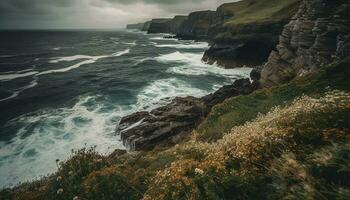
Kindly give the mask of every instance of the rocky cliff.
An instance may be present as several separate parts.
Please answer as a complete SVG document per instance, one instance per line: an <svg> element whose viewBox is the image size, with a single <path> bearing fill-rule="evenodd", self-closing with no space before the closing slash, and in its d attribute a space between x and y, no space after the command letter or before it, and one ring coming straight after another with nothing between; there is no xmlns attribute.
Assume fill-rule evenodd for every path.
<svg viewBox="0 0 350 200"><path fill-rule="evenodd" d="M185 20L187 20L187 16L178 15L173 18L172 19L168 18L153 19L144 23L130 24L127 25L127 29L135 29L143 31L147 31L149 33L169 33L176 34Z"/></svg>
<svg viewBox="0 0 350 200"><path fill-rule="evenodd" d="M128 24L126 28L129 29L135 29L140 30L144 27L144 23L138 23L134 24Z"/></svg>
<svg viewBox="0 0 350 200"><path fill-rule="evenodd" d="M217 32L221 29L222 25L222 19L220 15L215 11L211 11L209 10L207 11L201 11L190 13L187 20L185 20L183 24L180 26L178 31L177 32L177 37L183 39L198 39L209 40L214 37Z"/></svg>
<svg viewBox="0 0 350 200"><path fill-rule="evenodd" d="M171 19L165 18L163 19L152 19L151 21L147 32L150 33L169 33L170 31L170 25Z"/></svg>
<svg viewBox="0 0 350 200"><path fill-rule="evenodd" d="M297 10L300 0L264 0L260 1L250 0L245 0L240 2L224 4L218 8L216 12L220 19L222 24L214 26L212 32L216 33L212 39L213 43L210 49L204 55L203 60L210 63L216 63L227 68L231 68L245 66L254 67L258 65L262 65L267 59L270 53L275 47L278 41L278 38L284 26Z"/></svg>
<svg viewBox="0 0 350 200"><path fill-rule="evenodd" d="M266 87L277 85L288 81L309 71L313 71L318 68L333 61L338 58L350 56L350 4L348 0L304 0L301 5L297 13L284 29L280 37L276 50L272 52L262 71L261 78L261 86Z"/></svg>

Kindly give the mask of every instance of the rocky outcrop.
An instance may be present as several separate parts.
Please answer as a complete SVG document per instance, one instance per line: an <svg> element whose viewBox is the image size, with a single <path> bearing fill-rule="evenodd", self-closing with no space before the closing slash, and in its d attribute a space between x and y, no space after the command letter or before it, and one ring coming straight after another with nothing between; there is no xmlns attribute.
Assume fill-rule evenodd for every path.
<svg viewBox="0 0 350 200"><path fill-rule="evenodd" d="M151 21L146 21L143 26L141 30L142 31L148 31L149 27L150 27Z"/></svg>
<svg viewBox="0 0 350 200"><path fill-rule="evenodd" d="M185 20L187 20L187 16L183 16L179 15L171 19L152 19L147 30L149 34L150 33L169 33L176 34Z"/></svg>
<svg viewBox="0 0 350 200"><path fill-rule="evenodd" d="M222 18L216 11L212 11L208 10L209 11L201 11L190 13L187 20L184 21L177 32L177 37L183 39L199 39L208 40L214 37L216 33L220 31L220 29L222 26Z"/></svg>
<svg viewBox="0 0 350 200"><path fill-rule="evenodd" d="M277 22L269 22L239 25L235 26L236 29L219 34L214 40L214 42L211 46L205 53L202 60L211 64L215 63L226 68L232 68L245 66L250 67L255 67L262 64L267 61L268 56L275 47L278 41L278 37L287 21L281 21Z"/></svg>
<svg viewBox="0 0 350 200"><path fill-rule="evenodd" d="M139 23L135 24L128 24L126 28L129 29L133 29L140 30L144 27L144 23Z"/></svg>
<svg viewBox="0 0 350 200"><path fill-rule="evenodd" d="M165 18L167 19L152 19L150 23L150 25L148 29L148 33L169 33L170 31L170 23L171 19Z"/></svg>
<svg viewBox="0 0 350 200"><path fill-rule="evenodd" d="M214 93L201 98L190 97L176 98L168 105L155 109L149 112L140 112L132 114L123 118L120 123L117 129L117 134L120 134L124 145L131 150L149 150L158 145L167 145L176 144L181 139L185 137L209 112L213 106L224 101L227 98L238 95L251 93L253 89L249 79L242 79L235 81L233 85L221 87L221 89Z"/></svg>
<svg viewBox="0 0 350 200"><path fill-rule="evenodd" d="M217 11L222 20L222 27L213 39L213 43L208 51L206 51L203 57L203 60L211 64L215 63L226 68L243 67L241 66L255 67L266 62L272 50L274 50L284 26L297 10L299 4L299 0L286 0L287 3L283 2L264 0L259 2L252 0L246 0L241 2L225 4L219 7ZM285 3L277 9L270 8L279 3L280 4ZM264 17L260 17L260 15L267 15Z"/></svg>
<svg viewBox="0 0 350 200"><path fill-rule="evenodd" d="M260 83L262 87L268 87L284 83L309 71L312 71L320 67L333 61L337 58L350 56L350 4L348 0L304 0L301 5L298 12L284 29L279 39L277 49L270 54L269 58L262 71Z"/></svg>
<svg viewBox="0 0 350 200"><path fill-rule="evenodd" d="M170 22L170 26L169 24L170 28L169 33L173 34L177 34L179 30L182 25L188 18L188 16L187 16L177 15L179 16L175 16Z"/></svg>

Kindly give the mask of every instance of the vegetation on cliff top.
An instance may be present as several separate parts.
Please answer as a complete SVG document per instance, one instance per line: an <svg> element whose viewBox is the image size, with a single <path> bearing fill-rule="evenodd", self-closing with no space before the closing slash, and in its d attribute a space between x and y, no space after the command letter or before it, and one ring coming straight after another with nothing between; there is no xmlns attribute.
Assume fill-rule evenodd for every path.
<svg viewBox="0 0 350 200"><path fill-rule="evenodd" d="M288 84L273 88L260 90L250 95L232 98L215 107L212 113L192 135L189 140L169 149L158 149L148 152L137 152L125 154L120 150L109 156L98 155L93 149L76 151L68 161L60 163L58 172L40 181L24 184L12 189L7 189L0 192L0 199L129 199L245 199L350 199L350 157L350 87L348 79L350 72L350 59L332 65L317 73L310 74Z"/></svg>
<svg viewBox="0 0 350 200"><path fill-rule="evenodd" d="M218 11L224 12L228 12L233 13L233 17L227 21L225 25L230 27L234 25L252 23L261 23L265 22L285 20L289 20L291 16L293 16L298 8L300 0L245 0L240 2L230 3L224 4L218 8Z"/></svg>

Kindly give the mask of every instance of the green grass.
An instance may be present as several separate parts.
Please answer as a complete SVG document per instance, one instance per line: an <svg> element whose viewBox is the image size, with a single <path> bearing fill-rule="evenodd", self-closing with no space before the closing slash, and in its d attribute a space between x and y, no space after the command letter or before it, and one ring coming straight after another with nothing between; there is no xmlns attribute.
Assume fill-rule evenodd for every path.
<svg viewBox="0 0 350 200"><path fill-rule="evenodd" d="M316 73L309 74L290 83L273 88L259 90L252 94L229 99L223 103L214 107L210 114L195 132L199 139L214 143L203 143L194 138L168 149L154 149L153 151L129 153L117 156L101 156L92 149L83 149L74 153L70 160L60 163L58 172L39 181L22 184L17 187L0 191L0 199L46 200L87 199L109 200L116 199L134 200L195 199L279 199L287 197L291 199L349 199L350 195L349 169L350 163L349 155L350 149L349 135L350 105L350 94L341 109L329 100L327 106L321 111L309 106L304 98L304 104L295 104L294 100L304 94L318 98L324 96L327 91L339 90L350 91L350 58L336 63ZM227 135L224 140L215 141L236 126L246 124ZM258 113L271 113L261 118L255 119ZM270 111L276 105L287 105L278 110ZM266 128L266 124L272 124L274 132ZM285 114L294 112L298 115ZM243 152L239 155L236 151Z"/></svg>
<svg viewBox="0 0 350 200"><path fill-rule="evenodd" d="M200 140L211 142L221 138L226 133L231 130L233 126L241 125L248 121L252 120L260 113L264 114L271 110L272 107L280 105L286 105L293 101L294 98L304 94L312 96L317 95L326 91L334 89L343 90L350 90L349 74L350 68L350 59L349 59L338 62L329 67L328 71L324 70L319 73L311 74L293 81L288 84L272 88L259 90L249 95L231 98L213 108L211 112L208 116L199 126L196 130L196 134ZM348 76L344 76L346 73Z"/></svg>
<svg viewBox="0 0 350 200"><path fill-rule="evenodd" d="M300 0L245 0L240 2L232 3L225 4L220 7L219 10L227 11L233 13L234 17L227 21L225 25L229 27L240 24L255 23L260 23L268 21L273 21L286 20L290 18L295 12L298 7Z"/></svg>

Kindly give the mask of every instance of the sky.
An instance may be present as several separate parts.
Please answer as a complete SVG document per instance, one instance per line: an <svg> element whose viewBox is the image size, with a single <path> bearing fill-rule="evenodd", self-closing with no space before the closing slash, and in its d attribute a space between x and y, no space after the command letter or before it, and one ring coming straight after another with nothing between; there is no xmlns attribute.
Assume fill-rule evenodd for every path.
<svg viewBox="0 0 350 200"><path fill-rule="evenodd" d="M69 29L92 28L118 28L125 27L125 24L141 22L154 18L165 17L172 17L179 14L187 14L193 11L204 10L214 10L223 3L236 1L238 0L0 0L0 29L61 29L65 28Z"/></svg>

